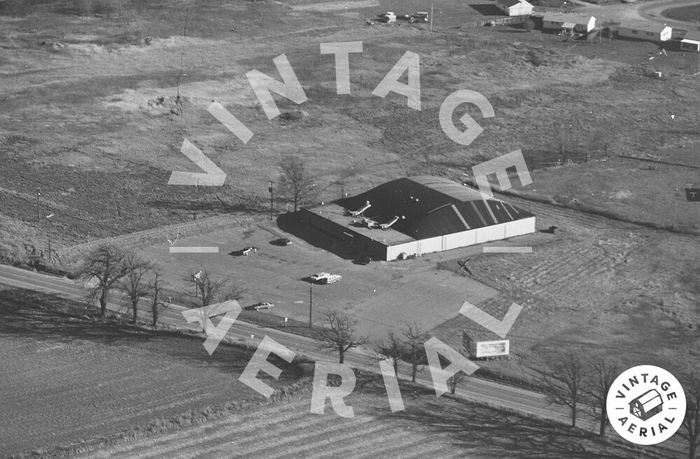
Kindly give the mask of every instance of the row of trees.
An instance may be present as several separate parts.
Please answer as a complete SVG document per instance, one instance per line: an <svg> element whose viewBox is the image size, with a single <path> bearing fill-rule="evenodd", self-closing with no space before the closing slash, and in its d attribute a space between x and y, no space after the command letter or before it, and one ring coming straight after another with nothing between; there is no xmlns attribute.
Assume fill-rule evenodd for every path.
<svg viewBox="0 0 700 459"><path fill-rule="evenodd" d="M603 356L587 357L583 354L565 353L552 356L546 363L533 368L538 375L538 385L547 395L550 402L566 406L571 410L571 426L576 426L579 412L582 406L591 406L598 417L599 435L604 436L608 423L606 408L607 395L614 381L623 369L615 360ZM679 432L680 436L688 442L688 458L695 459L697 449L700 444L700 374L695 368L679 378L686 395L686 411L683 426Z"/></svg>
<svg viewBox="0 0 700 459"><path fill-rule="evenodd" d="M604 356L590 357L581 354L565 353L556 355L532 368L537 373L537 386L545 392L550 402L568 407L571 412L571 426L576 427L579 411L583 407L592 407L598 418L598 430L600 436L604 436L609 422L606 411L607 394L616 378L623 370L617 362ZM377 346L377 350L394 361L394 370L398 373L399 360L407 362L411 365L412 382L415 382L418 367L427 362L423 344L428 335L416 323L406 325L399 333L390 331L384 341ZM357 334L354 320L345 313L333 311L326 313L322 339L326 347L337 350L340 364L344 362L345 353L350 349L368 343L368 339ZM700 374L681 379L686 394L687 404L683 427L679 433L689 444L688 459L695 459L697 449L700 444ZM447 381L451 393L455 394L456 388L465 377L464 373L459 372Z"/></svg>
<svg viewBox="0 0 700 459"><path fill-rule="evenodd" d="M164 288L161 271L158 265L141 257L133 249L125 249L112 245L103 245L90 252L78 270L78 277L91 284L87 299L93 303L98 301L100 308L100 317L105 318L109 295L112 290L118 289L126 293L132 312L132 324L138 321L138 308L141 301L147 299L150 306L153 328L157 327L159 312L168 306L169 302L164 300ZM216 302L242 298L244 291L243 287L227 278L214 276L205 269L195 273L188 274L186 280L194 285L194 294L190 304L194 307L205 307Z"/></svg>
<svg viewBox="0 0 700 459"><path fill-rule="evenodd" d="M614 360L604 357L587 357L583 354L564 353L553 355L545 361L540 361L531 368L537 375L538 388L545 392L550 402L568 407L571 413L571 425L575 427L582 407L592 407L599 420L599 434L604 437L608 423L606 412L607 393L622 369ZM101 318L105 316L109 294L112 289L119 288L125 292L131 305L133 323L137 322L139 302L147 297L150 305L153 328L157 327L159 311L169 304L163 300L163 284L158 266L139 257L136 252L104 244L89 254L79 272L82 278L93 282L90 292L90 300L99 302ZM411 380L415 382L419 366L426 364L427 360L423 343L427 338L426 331L416 324L411 322L398 332L389 332L384 340L377 345L377 350L394 361L394 368L397 373L400 360L411 365ZM324 323L319 336L324 346L337 351L340 364L345 362L346 351L369 343L368 337L358 334L355 320L346 313L337 311L325 312ZM190 302L192 307L205 307L220 301L241 298L244 292L242 287L227 278L213 276L205 270L190 274L185 280L193 283L194 289ZM687 408L681 435L689 444L689 458L694 459L700 442L700 374L681 379L686 392ZM449 390L454 394L465 374L459 373L448 380Z"/></svg>

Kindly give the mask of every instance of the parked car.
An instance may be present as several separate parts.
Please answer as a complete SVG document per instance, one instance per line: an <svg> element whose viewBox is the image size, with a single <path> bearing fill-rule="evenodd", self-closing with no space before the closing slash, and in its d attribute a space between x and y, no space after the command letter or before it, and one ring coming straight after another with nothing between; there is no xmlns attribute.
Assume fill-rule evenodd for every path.
<svg viewBox="0 0 700 459"><path fill-rule="evenodd" d="M241 250L241 255L247 256L248 255L251 253L254 253L258 251L258 249L259 248L250 246L251 247L245 247L245 248Z"/></svg>
<svg viewBox="0 0 700 459"><path fill-rule="evenodd" d="M334 274L323 272L322 273L318 273L311 276L310 275L310 279L314 282L321 284L329 284L334 283L342 279L342 276Z"/></svg>
<svg viewBox="0 0 700 459"><path fill-rule="evenodd" d="M269 302L260 302L253 305L246 307L247 310L253 310L257 311L274 308L276 306L275 305Z"/></svg>
<svg viewBox="0 0 700 459"><path fill-rule="evenodd" d="M331 275L330 273L322 272L310 276L310 279L314 282L320 283L321 281L326 279L327 278Z"/></svg>
<svg viewBox="0 0 700 459"><path fill-rule="evenodd" d="M337 282L341 280L342 276L335 274L330 274L330 275L321 281L321 283L325 284L329 284Z"/></svg>
<svg viewBox="0 0 700 459"><path fill-rule="evenodd" d="M369 264L372 260L370 256L366 255L361 255L363 256L358 257L355 261L356 264L365 265Z"/></svg>

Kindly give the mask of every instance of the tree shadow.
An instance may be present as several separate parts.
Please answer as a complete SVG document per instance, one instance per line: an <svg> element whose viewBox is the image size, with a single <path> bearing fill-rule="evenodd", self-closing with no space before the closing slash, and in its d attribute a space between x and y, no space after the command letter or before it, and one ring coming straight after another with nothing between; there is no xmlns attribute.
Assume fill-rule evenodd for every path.
<svg viewBox="0 0 700 459"><path fill-rule="evenodd" d="M345 260L352 260L362 255L361 254L352 252L347 246L340 241L312 228L302 224L299 220L299 212L295 213L288 213L278 216L277 221L278 227L282 230L295 236L313 246L332 253Z"/></svg>
<svg viewBox="0 0 700 459"><path fill-rule="evenodd" d="M445 400L426 400L427 396L423 396L423 403L407 404L407 410L390 414L408 421L422 424L450 441L455 448L465 451L475 449L481 451L485 450L497 457L530 458L534 457L569 458L620 458L627 457L628 451L608 453L612 448L601 442L594 434L576 429L571 429L556 423L520 415L463 401L449 403Z"/></svg>
<svg viewBox="0 0 700 459"><path fill-rule="evenodd" d="M131 325L125 321L113 317L98 321L96 314L96 308L50 294L18 288L9 288L0 291L0 335L28 337L37 341L50 341L69 345L78 340L87 341L113 347L118 352L124 347L149 353L156 353L183 361L188 365L200 368L215 369L227 374L241 374L255 350L227 344L222 342L211 357L203 346L205 337L201 335L184 335L180 332L167 330L150 330ZM285 371L285 375L294 377L299 371L296 366L285 363L277 365ZM213 319L215 326L218 320Z"/></svg>

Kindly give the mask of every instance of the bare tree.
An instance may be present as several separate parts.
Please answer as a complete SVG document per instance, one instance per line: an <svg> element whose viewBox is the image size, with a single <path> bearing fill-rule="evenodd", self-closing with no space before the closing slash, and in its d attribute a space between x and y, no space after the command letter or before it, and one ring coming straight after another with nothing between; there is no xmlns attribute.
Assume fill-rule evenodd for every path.
<svg viewBox="0 0 700 459"><path fill-rule="evenodd" d="M465 373L460 370L448 379L448 384L450 391L450 393L454 395L457 387L464 379L466 375L465 374Z"/></svg>
<svg viewBox="0 0 700 459"><path fill-rule="evenodd" d="M358 336L356 330L356 321L350 317L347 313L334 311L330 311L325 314L325 324L328 325L321 330L321 338L324 342L325 347L336 349L339 354L339 363L343 363L345 354L350 349L367 343L368 339L363 336Z"/></svg>
<svg viewBox="0 0 700 459"><path fill-rule="evenodd" d="M160 273L156 270L154 273L154 277L150 285L150 289L153 294L151 300L152 326L153 324L154 329L157 328L157 324L158 320L159 312L161 308L167 308L168 304L164 302L160 299L163 288L162 284L160 281Z"/></svg>
<svg viewBox="0 0 700 459"><path fill-rule="evenodd" d="M595 408L598 412L599 418L599 435L604 436L608 420L606 407L607 397L609 390L620 371L618 365L614 362L608 359L602 357L590 364L589 372L584 381L586 387L585 392L595 403Z"/></svg>
<svg viewBox="0 0 700 459"><path fill-rule="evenodd" d="M426 360L425 356L425 352L423 348L423 341L425 337L425 331L415 323L407 324L403 333L407 340L406 344L408 349L408 355L412 368L411 373L412 381L415 383L418 365L422 364Z"/></svg>
<svg viewBox="0 0 700 459"><path fill-rule="evenodd" d="M234 283L231 279L223 277L218 277L211 275L205 268L197 273L191 274L190 279L194 282L198 300L201 307L205 307L219 301L236 300L241 299L245 290L241 285Z"/></svg>
<svg viewBox="0 0 700 459"><path fill-rule="evenodd" d="M682 427L679 433L682 437L688 441L688 459L695 459L697 450L700 445L700 375L693 375L684 379L683 384L686 397L686 412Z"/></svg>
<svg viewBox="0 0 700 459"><path fill-rule="evenodd" d="M578 406L581 401L583 393L583 386L584 364L580 356L572 353L568 353L563 355L554 355L548 363L549 370L542 367L537 369L541 376L540 381L542 387L547 395L550 402L565 405L571 409L572 428L576 426L578 410Z"/></svg>
<svg viewBox="0 0 700 459"><path fill-rule="evenodd" d="M281 187L292 199L294 206L294 212L298 211L298 207L314 193L315 187L312 177L306 167L306 163L300 158L296 156L285 156L280 162L281 175L279 182Z"/></svg>
<svg viewBox="0 0 700 459"><path fill-rule="evenodd" d="M78 273L81 278L85 280L94 280L98 283L92 287L88 296L91 302L99 298L101 318L105 316L108 293L114 285L128 274L129 268L125 262L126 253L120 248L112 245L101 245L90 253L80 268Z"/></svg>
<svg viewBox="0 0 700 459"><path fill-rule="evenodd" d="M395 373L398 373L398 362L406 353L406 347L404 342L393 331L389 331L387 335L387 339L379 344L379 351L383 354L392 359Z"/></svg>
<svg viewBox="0 0 700 459"><path fill-rule="evenodd" d="M136 324L137 318L138 302L148 294L149 292L145 277L152 268L150 263L142 259L133 251L125 252L124 263L127 273L119 284L126 292L132 307L132 323Z"/></svg>

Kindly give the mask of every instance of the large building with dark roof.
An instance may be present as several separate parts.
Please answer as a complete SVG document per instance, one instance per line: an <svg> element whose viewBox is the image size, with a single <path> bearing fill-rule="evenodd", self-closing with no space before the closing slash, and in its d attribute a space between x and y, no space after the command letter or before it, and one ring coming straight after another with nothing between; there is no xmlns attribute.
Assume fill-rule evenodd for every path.
<svg viewBox="0 0 700 459"><path fill-rule="evenodd" d="M406 256L419 255L503 239L535 232L535 216L496 198L484 196L478 191L441 177L417 176L398 179L385 183L359 195L346 198L316 207L302 208L301 216L304 223L344 245L347 251L357 256L368 255L374 259L391 260ZM360 216L351 214L366 207Z"/></svg>

